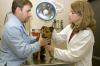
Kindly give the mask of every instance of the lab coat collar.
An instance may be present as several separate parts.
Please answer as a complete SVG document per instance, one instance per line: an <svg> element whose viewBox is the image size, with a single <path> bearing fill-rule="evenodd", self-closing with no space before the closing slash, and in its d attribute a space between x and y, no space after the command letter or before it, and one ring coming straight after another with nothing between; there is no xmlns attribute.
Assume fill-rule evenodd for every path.
<svg viewBox="0 0 100 66"><path fill-rule="evenodd" d="M15 21L16 25L17 25L22 28L23 32L27 35L29 34L26 32L24 24L14 15L12 16L16 19L16 23Z"/></svg>

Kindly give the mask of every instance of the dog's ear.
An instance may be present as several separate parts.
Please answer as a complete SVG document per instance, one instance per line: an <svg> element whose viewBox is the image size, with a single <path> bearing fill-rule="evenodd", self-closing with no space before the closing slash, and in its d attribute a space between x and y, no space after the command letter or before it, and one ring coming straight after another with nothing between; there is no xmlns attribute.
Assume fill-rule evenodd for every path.
<svg viewBox="0 0 100 66"><path fill-rule="evenodd" d="M42 25L41 30L45 28L47 26L43 26Z"/></svg>
<svg viewBox="0 0 100 66"><path fill-rule="evenodd" d="M42 25L41 30L45 28L45 26L43 26Z"/></svg>
<svg viewBox="0 0 100 66"><path fill-rule="evenodd" d="M54 28L53 27L49 27L50 31L53 32Z"/></svg>

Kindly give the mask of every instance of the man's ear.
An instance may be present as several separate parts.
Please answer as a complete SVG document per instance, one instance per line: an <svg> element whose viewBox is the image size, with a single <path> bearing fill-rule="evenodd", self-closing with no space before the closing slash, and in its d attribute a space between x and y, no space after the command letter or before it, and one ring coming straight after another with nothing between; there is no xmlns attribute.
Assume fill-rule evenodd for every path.
<svg viewBox="0 0 100 66"><path fill-rule="evenodd" d="M17 7L15 11L17 13L21 13L22 9L19 7Z"/></svg>

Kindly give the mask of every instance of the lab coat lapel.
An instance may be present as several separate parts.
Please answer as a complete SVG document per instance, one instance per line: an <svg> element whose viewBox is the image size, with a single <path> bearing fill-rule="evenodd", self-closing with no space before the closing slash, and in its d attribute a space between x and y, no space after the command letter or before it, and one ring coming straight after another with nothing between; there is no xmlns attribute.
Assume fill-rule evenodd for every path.
<svg viewBox="0 0 100 66"><path fill-rule="evenodd" d="M67 44L69 44L70 34L71 36L72 30L70 30L68 35L67 36Z"/></svg>
<svg viewBox="0 0 100 66"><path fill-rule="evenodd" d="M26 31L24 26L21 26L22 29L24 33L28 36L28 33Z"/></svg>
<svg viewBox="0 0 100 66"><path fill-rule="evenodd" d="M70 44L73 40L74 42L74 38L76 37L76 34L74 34L70 41L69 41L71 34L73 30L70 30L70 32L67 39L67 44Z"/></svg>
<svg viewBox="0 0 100 66"><path fill-rule="evenodd" d="M75 39L77 35L78 34L74 34L74 35L69 42L69 44L70 44L75 41Z"/></svg>
<svg viewBox="0 0 100 66"><path fill-rule="evenodd" d="M19 26L17 27L21 27L22 31L27 35L29 34L27 33L24 26L20 20L14 15L12 16L14 17L16 21L14 22Z"/></svg>

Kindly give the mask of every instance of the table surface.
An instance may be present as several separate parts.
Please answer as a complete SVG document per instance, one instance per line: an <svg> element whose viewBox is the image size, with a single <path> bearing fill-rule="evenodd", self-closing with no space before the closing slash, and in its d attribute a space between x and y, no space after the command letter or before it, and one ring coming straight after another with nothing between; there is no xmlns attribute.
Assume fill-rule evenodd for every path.
<svg viewBox="0 0 100 66"><path fill-rule="evenodd" d="M29 65L23 65L26 66L70 66L70 65L62 61L56 59L52 59L52 60L48 62L47 60L46 63L40 63Z"/></svg>

